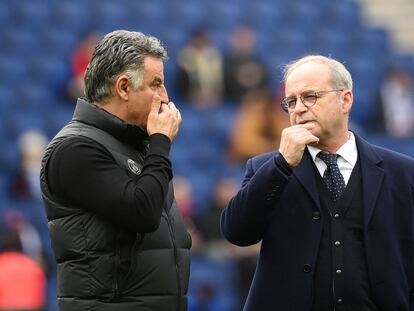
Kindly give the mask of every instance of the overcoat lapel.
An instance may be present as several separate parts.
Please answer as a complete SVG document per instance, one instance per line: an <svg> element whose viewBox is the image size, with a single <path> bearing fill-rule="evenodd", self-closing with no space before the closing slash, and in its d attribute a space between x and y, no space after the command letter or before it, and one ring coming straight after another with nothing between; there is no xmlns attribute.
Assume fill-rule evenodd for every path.
<svg viewBox="0 0 414 311"><path fill-rule="evenodd" d="M364 228L367 229L375 207L381 202L377 202L378 197L384 177L384 170L377 165L382 162L382 158L378 155L368 142L359 137L360 136L355 135L361 166L362 179L362 183L364 210Z"/></svg>
<svg viewBox="0 0 414 311"><path fill-rule="evenodd" d="M314 173L313 162L311 157L309 153L306 148L302 159L298 167L294 169L294 174L300 183L305 189L311 198L313 202L318 208L319 210L321 209L320 205L319 194Z"/></svg>

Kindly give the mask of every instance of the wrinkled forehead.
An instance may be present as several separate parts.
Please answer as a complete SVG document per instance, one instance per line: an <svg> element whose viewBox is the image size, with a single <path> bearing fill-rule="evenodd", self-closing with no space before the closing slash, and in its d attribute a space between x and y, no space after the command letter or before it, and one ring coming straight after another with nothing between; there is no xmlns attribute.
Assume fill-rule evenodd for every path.
<svg viewBox="0 0 414 311"><path fill-rule="evenodd" d="M155 76L162 77L164 76L164 63L162 59L151 56L146 56L144 60L143 70L144 74L144 77L151 78Z"/></svg>
<svg viewBox="0 0 414 311"><path fill-rule="evenodd" d="M332 85L332 78L331 73L329 68L326 64L319 62L307 62L299 65L293 69L287 78L285 84L285 92L286 96L296 95L302 92L312 90L317 91L322 90Z"/></svg>

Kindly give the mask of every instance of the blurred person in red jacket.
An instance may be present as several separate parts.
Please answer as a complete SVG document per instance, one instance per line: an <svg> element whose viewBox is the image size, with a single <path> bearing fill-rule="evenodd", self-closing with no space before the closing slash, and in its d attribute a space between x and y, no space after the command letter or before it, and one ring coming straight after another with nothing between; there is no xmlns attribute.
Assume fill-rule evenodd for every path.
<svg viewBox="0 0 414 311"><path fill-rule="evenodd" d="M72 77L69 83L67 91L67 95L70 100L75 100L79 97L84 97L84 74L86 69L88 65L94 49L101 37L102 36L95 32L90 32L81 40L72 53L70 62L71 64Z"/></svg>
<svg viewBox="0 0 414 311"><path fill-rule="evenodd" d="M4 213L1 226L0 253L0 310L5 311L38 311L43 310L45 303L45 292L46 278L41 263L24 252L25 246L31 239L24 234L27 233L26 227L30 229L30 225L18 211L13 210L9 210Z"/></svg>

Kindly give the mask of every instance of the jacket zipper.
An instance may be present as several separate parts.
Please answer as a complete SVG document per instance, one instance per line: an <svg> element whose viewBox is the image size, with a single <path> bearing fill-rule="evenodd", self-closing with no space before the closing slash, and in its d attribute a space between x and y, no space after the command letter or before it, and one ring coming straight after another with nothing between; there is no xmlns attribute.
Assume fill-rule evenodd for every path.
<svg viewBox="0 0 414 311"><path fill-rule="evenodd" d="M181 295L182 297L181 290L182 292L181 285L181 280L179 268L178 263L178 254L175 236L174 229L171 223L170 215L168 212L166 218L171 238L172 238L173 247L175 264L177 283L178 298L177 301L177 311L180 311L181 305Z"/></svg>
<svg viewBox="0 0 414 311"><path fill-rule="evenodd" d="M118 273L120 262L120 249L118 241L118 236L117 234L116 241L115 261L114 276L114 292L112 301L113 300L117 300L119 296L119 290L118 277Z"/></svg>

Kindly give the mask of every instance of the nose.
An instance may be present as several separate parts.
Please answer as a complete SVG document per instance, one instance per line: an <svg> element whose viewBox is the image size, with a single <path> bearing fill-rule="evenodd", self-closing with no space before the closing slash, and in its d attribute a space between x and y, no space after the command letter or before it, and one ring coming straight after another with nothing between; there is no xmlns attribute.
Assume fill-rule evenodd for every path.
<svg viewBox="0 0 414 311"><path fill-rule="evenodd" d="M308 110L308 107L304 105L300 97L299 97L296 102L296 103L295 107L293 111L297 114L303 113L304 112Z"/></svg>
<svg viewBox="0 0 414 311"><path fill-rule="evenodd" d="M169 99L167 91L164 85L162 85L159 89L158 95L160 96L162 104L163 103L168 103L169 101Z"/></svg>

